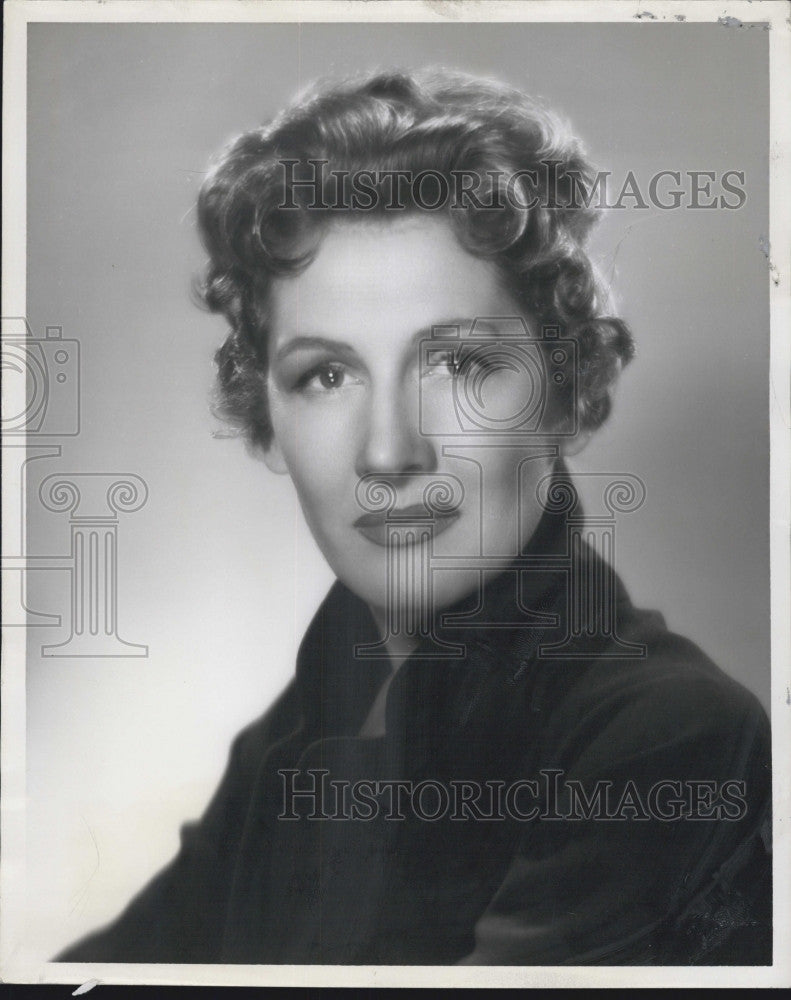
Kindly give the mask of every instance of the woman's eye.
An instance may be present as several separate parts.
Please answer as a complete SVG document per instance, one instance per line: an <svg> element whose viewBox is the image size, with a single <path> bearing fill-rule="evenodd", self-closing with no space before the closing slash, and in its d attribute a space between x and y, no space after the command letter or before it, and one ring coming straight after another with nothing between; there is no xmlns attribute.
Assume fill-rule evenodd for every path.
<svg viewBox="0 0 791 1000"><path fill-rule="evenodd" d="M455 352L452 350L431 350L428 361L423 370L423 375L428 376L449 376L454 378L457 376L459 368L459 362Z"/></svg>
<svg viewBox="0 0 791 1000"><path fill-rule="evenodd" d="M345 377L345 373L342 368L329 366L316 373L315 378L324 389L334 389L338 388L343 384Z"/></svg>
<svg viewBox="0 0 791 1000"><path fill-rule="evenodd" d="M486 347L477 347L472 349L461 350L457 349L439 350L431 351L428 363L424 370L424 374L457 378L462 374L469 378L477 372L497 371L498 367L496 355Z"/></svg>
<svg viewBox="0 0 791 1000"><path fill-rule="evenodd" d="M323 392L340 389L351 380L349 374L341 364L324 364L312 369L299 379L296 385L297 389L312 391Z"/></svg>

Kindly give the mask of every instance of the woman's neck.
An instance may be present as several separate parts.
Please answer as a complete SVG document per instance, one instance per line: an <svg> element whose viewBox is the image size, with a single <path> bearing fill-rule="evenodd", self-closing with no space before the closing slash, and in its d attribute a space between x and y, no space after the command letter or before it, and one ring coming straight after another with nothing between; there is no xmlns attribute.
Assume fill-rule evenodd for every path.
<svg viewBox="0 0 791 1000"><path fill-rule="evenodd" d="M387 693L394 676L417 644L417 640L413 637L390 635L387 626L387 614L379 609L371 607L370 611L374 620L381 632L387 635L386 646L389 656L390 671L384 680L359 731L359 737L372 738L383 736L386 730L386 711Z"/></svg>
<svg viewBox="0 0 791 1000"><path fill-rule="evenodd" d="M373 618L381 634L386 636L385 645L389 655L389 661L392 673L395 673L416 647L419 641L415 636L405 635L392 635L388 626L387 614L385 610L369 606Z"/></svg>

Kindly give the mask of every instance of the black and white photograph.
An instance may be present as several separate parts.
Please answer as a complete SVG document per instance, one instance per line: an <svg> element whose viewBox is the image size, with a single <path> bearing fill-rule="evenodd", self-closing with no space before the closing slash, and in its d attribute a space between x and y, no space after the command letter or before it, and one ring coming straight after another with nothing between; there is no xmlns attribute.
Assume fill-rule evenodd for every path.
<svg viewBox="0 0 791 1000"><path fill-rule="evenodd" d="M12 1L5 6L2 367L3 556L1 979L8 983L271 985L789 985L789 322L789 5L773 0L715 3L325 2L170 4Z"/></svg>

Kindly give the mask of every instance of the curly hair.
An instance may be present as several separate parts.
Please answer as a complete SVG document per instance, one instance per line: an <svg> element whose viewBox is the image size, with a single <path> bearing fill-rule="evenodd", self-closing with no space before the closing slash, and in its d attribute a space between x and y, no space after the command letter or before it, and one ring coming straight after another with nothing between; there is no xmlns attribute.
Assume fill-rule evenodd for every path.
<svg viewBox="0 0 791 1000"><path fill-rule="evenodd" d="M264 127L244 133L229 145L205 180L198 198L198 224L209 259L198 293L208 308L225 316L231 330L214 357L218 368L216 411L255 446L267 447L272 437L265 392L271 278L296 273L312 261L326 226L344 217L387 213L388 201L382 189L383 180L394 171L426 172L435 178L472 173L484 185L466 205L444 206L462 246L471 254L494 261L515 301L544 325L556 325L577 342L577 426L587 432L603 424L611 409L611 390L620 368L633 357L632 337L623 320L605 314L605 296L585 247L597 213L590 203L596 175L580 143L556 116L522 93L501 83L443 70L420 73L387 72L317 86ZM338 178L365 171L377 196L371 205L354 207L339 197ZM306 186L293 167L320 163L330 170L319 174L327 189L308 205ZM505 177L512 178L512 198L499 201ZM426 209L413 195L401 208L414 212Z"/></svg>

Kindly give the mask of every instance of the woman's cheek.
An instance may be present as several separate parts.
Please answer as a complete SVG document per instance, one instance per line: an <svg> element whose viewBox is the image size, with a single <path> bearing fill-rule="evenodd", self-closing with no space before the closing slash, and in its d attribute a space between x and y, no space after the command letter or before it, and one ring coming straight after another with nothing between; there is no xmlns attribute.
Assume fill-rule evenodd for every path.
<svg viewBox="0 0 791 1000"><path fill-rule="evenodd" d="M323 488L342 477L345 470L354 469L355 463L354 449L359 426L355 409L356 400L348 398L351 394L345 394L347 398L327 398L283 397L273 400L271 414L274 431L293 478L298 479L304 489L312 490Z"/></svg>

